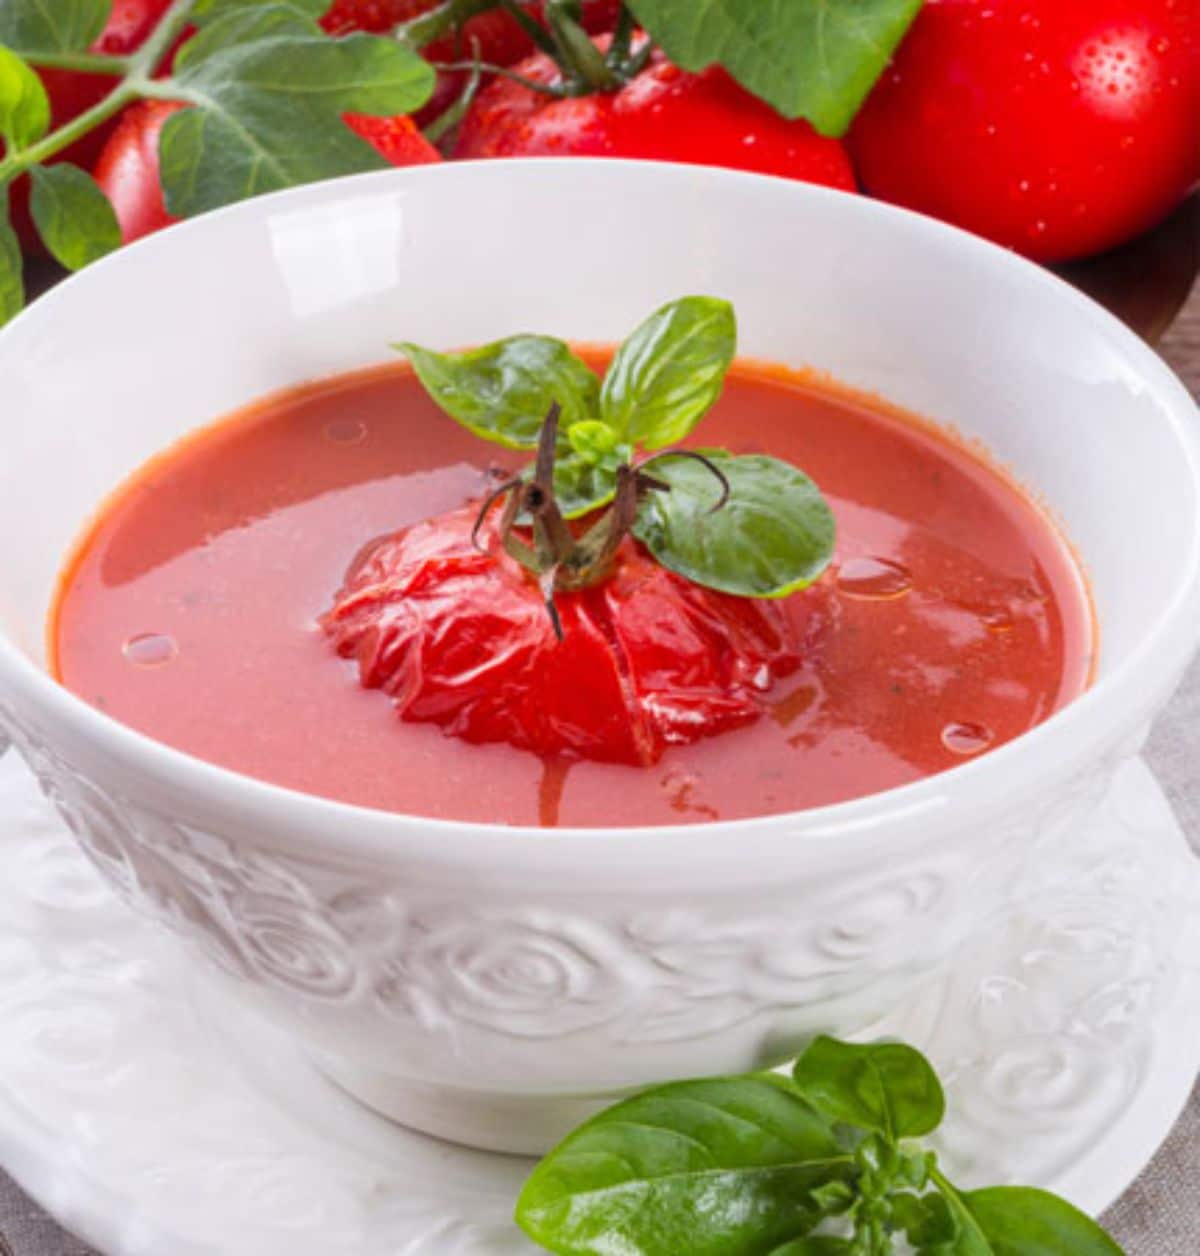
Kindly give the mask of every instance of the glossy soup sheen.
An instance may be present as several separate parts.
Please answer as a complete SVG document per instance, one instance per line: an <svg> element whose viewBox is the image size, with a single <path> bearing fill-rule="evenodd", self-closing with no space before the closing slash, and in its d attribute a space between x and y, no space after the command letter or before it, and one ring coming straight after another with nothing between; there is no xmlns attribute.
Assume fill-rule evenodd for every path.
<svg viewBox="0 0 1200 1256"><path fill-rule="evenodd" d="M401 722L385 694L360 688L353 663L337 658L317 625L363 542L479 497L497 460L520 458L479 441L439 412L402 364L347 375L272 397L182 442L145 467L107 504L66 571L50 634L56 672L66 686L113 717L196 756L281 785L358 804L425 816L513 824L650 825L763 815L852 799L943 771L1024 732L1083 690L1091 670L1092 621L1086 592L1069 550L1044 517L997 470L929 426L809 376L741 362L698 433L704 444L778 455L806 468L831 501L840 529L835 563L817 588L793 596L821 599L830 624L812 658L774 694L770 713L753 725L668 751L653 768L543 760L505 745L468 745L431 725Z"/></svg>

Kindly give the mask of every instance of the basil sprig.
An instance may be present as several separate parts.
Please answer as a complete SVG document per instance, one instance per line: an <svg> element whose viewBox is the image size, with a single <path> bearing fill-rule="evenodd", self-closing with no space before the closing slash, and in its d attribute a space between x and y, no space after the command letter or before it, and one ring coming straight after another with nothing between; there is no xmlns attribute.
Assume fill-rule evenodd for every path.
<svg viewBox="0 0 1200 1256"><path fill-rule="evenodd" d="M912 1047L896 1043L854 1044L819 1036L795 1064L791 1078L762 1074L675 1083L650 1090L608 1109L573 1132L536 1166L516 1202L516 1221L535 1242L562 1256L680 1256L890 1256L902 1237L918 1256L1120 1256L1122 1250L1096 1223L1064 1200L1042 1190L1010 1186L960 1192L940 1171L935 1154L911 1140L938 1127L945 1109L943 1090L929 1062Z"/></svg>
<svg viewBox="0 0 1200 1256"><path fill-rule="evenodd" d="M120 232L111 206L91 176L69 164L46 165L66 148L140 98L175 100L186 106L167 120L160 141L161 178L168 210L182 217L263 192L340 175L387 167L379 153L344 124L345 113L390 116L419 108L433 92L434 71L416 52L393 39L358 34L334 39L316 24L328 0L173 0L144 46L130 57L89 52L110 16L113 0L0 0L0 324L18 312L24 303L21 255L8 221L9 188L18 177L32 174L32 216L48 250L69 269L82 267L120 245ZM43 67L110 76L113 90L96 105L52 132L48 95L36 71ZM176 56L170 78L154 74L189 25L198 31Z"/></svg>
<svg viewBox="0 0 1200 1256"><path fill-rule="evenodd" d="M655 310L618 348L603 381L563 341L544 336L518 335L461 353L441 353L406 342L394 346L407 356L424 387L444 412L482 438L512 449L535 450L548 407L559 406L559 434L553 476L554 495L565 517L578 518L613 501L622 467L639 464L658 485L642 497L631 529L661 563L696 583L738 596L779 598L817 579L832 557L835 531L832 513L816 486L803 472L778 459L706 449L704 461L671 453L668 448L687 437L717 400L737 348L735 312L726 300L690 295Z"/></svg>
<svg viewBox="0 0 1200 1256"><path fill-rule="evenodd" d="M612 502L621 468L639 461L658 486L643 497L631 530L663 565L705 587L749 598L777 598L813 583L833 558L834 514L808 475L778 458L706 450L704 461L673 454L666 448L686 438L718 399L739 341L733 306L712 296L685 296L656 310L619 347L602 381L563 341L541 335L519 335L461 353L439 353L408 342L397 344L431 397L449 416L485 440L517 450L534 450L549 406L559 406L558 448L554 463L554 497L569 520Z"/></svg>

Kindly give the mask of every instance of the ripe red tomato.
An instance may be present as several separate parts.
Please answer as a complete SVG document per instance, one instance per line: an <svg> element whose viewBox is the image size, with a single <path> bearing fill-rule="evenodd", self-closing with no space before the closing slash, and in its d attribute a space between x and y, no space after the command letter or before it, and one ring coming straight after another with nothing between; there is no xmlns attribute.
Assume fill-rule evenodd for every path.
<svg viewBox="0 0 1200 1256"><path fill-rule="evenodd" d="M170 0L115 0L107 25L90 50L111 55L126 55L136 50L148 38L169 5ZM56 129L100 102L111 90L117 80L109 76L52 69L43 69L39 73L50 99L52 129ZM12 218L23 247L29 252L41 252L42 248L28 211L28 179L20 179L13 187ZM68 161L87 169L93 165L106 141L117 125L114 121L91 132L61 153L57 160Z"/></svg>
<svg viewBox="0 0 1200 1256"><path fill-rule="evenodd" d="M102 153L94 174L98 183L114 206L125 244L172 224L175 220L166 210L159 177L158 141L166 119L184 105L163 101L142 101L127 110ZM391 165L402 166L441 161L440 155L421 133L412 120L405 116L384 118L350 115L346 120L350 127L371 144Z"/></svg>
<svg viewBox="0 0 1200 1256"><path fill-rule="evenodd" d="M875 196L940 217L1042 261L1062 260L1107 249L1148 228L1168 213L1200 175L1200 0L929 0L851 130L851 148L863 186Z"/></svg>
<svg viewBox="0 0 1200 1256"><path fill-rule="evenodd" d="M794 672L824 631L829 618L817 597L781 602L739 598L705 589L669 572L628 539L612 576L600 585L556 597L564 638L557 640L534 579L504 553L482 554L471 544L475 507L469 507L382 538L358 556L322 625L340 656L356 661L361 684L388 693L404 720L433 723L469 742L503 742L547 756L643 764L655 762L668 745L687 743L759 719L772 684Z"/></svg>
<svg viewBox="0 0 1200 1256"><path fill-rule="evenodd" d="M722 69L714 67L696 75L682 71L656 49L646 67L635 79L614 92L560 98L544 95L510 79L497 79L482 90L463 121L453 155L462 158L561 155L629 157L711 165L761 172L852 190L856 182L845 148L839 141L817 135L806 121L789 121L736 84ZM515 71L537 83L553 86L561 82L561 72L551 59L539 53L518 64Z"/></svg>
<svg viewBox="0 0 1200 1256"><path fill-rule="evenodd" d="M510 66L532 52L533 43L514 18L502 9L492 8L468 20L460 33L436 40L422 51L428 60L446 62L470 58L476 45L481 61L500 66ZM357 30L375 33L384 33L434 8L440 0L336 0L320 22L325 29L336 34ZM440 72L432 100L416 115L421 123L438 116L455 101L466 83L467 75L461 72ZM612 30L621 6L621 0L583 0L582 21L585 29L594 32ZM532 16L542 20L543 0L532 0L521 6Z"/></svg>

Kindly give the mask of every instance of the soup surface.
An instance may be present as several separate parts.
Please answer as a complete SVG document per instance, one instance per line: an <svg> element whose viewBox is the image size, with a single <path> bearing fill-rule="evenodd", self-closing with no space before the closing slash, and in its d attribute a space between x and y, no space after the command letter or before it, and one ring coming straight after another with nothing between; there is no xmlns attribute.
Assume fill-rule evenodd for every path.
<svg viewBox="0 0 1200 1256"><path fill-rule="evenodd" d="M838 553L822 581L789 600L798 615L818 597L829 625L803 666L773 693L767 716L755 724L669 750L653 767L544 760L507 745L470 745L429 724L402 722L385 694L360 687L354 663L337 658L317 623L365 541L480 498L497 467L522 461L481 442L440 413L403 364L348 375L272 397L182 442L143 469L108 503L66 570L50 628L54 667L66 686L110 715L181 750L269 782L353 803L425 816L515 824L648 825L763 815L847 800L938 773L1019 735L1082 691L1091 671L1092 623L1086 590L1066 545L1042 515L994 469L932 428L810 377L740 362L703 427L703 444L776 455L802 466L820 485L838 518Z"/></svg>

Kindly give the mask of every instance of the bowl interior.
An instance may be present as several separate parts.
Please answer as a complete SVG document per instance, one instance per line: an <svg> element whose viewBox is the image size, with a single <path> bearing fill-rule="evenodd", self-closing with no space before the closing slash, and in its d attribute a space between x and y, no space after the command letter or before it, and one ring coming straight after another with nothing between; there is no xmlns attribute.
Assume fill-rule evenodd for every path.
<svg viewBox="0 0 1200 1256"><path fill-rule="evenodd" d="M600 341L618 338L656 304L689 291L724 295L738 307L741 353L793 365L812 365L977 438L1053 511L1084 562L1101 624L1103 678L1158 625L1197 566L1197 457L1190 400L1165 368L1105 313L1035 268L955 231L862 199L775 180L705 170L631 163L537 161L471 164L384 173L271 197L197 220L118 254L43 299L0 336L4 454L0 466L0 626L30 659L44 663L43 624L63 554L103 497L128 473L181 434L273 389L390 357L387 342L405 337L448 348L527 330Z"/></svg>

